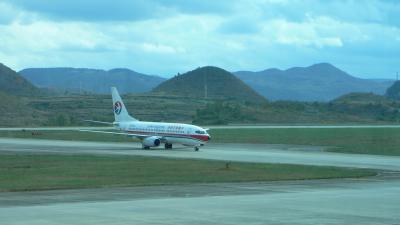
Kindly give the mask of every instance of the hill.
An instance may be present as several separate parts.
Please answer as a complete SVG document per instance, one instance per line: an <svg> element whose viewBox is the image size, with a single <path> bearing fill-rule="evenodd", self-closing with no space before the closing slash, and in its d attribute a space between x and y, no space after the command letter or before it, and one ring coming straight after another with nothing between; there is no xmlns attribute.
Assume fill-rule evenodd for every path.
<svg viewBox="0 0 400 225"><path fill-rule="evenodd" d="M379 102L381 98L375 96L378 101L370 102L363 100L364 97L368 99L368 94L360 96L352 95L348 100L328 102L298 102L282 101L268 102L261 104L244 104L237 101L215 101L211 99L195 98L184 96L168 96L163 94L147 93L145 94L131 94L123 96L124 102L132 115L143 121L155 121L193 123L201 125L210 124L227 124L231 123L264 124L352 124L356 123L367 124L397 124L400 119L400 102L387 100ZM23 127L46 126L89 126L83 121L88 119L113 122L113 111L109 108L112 103L110 94L104 95L62 95L48 96L44 95L29 97L20 97L5 95L0 93L0 103L5 106L0 108L0 126L18 126Z"/></svg>
<svg viewBox="0 0 400 225"><path fill-rule="evenodd" d="M7 127L18 126L22 127L27 126L36 126L42 124L47 119L42 115L45 115L41 112L36 110L29 105L29 100L27 97L15 96L0 91L0 105L1 103L0 112L0 127ZM38 95L34 97L38 97Z"/></svg>
<svg viewBox="0 0 400 225"><path fill-rule="evenodd" d="M382 96L371 93L352 93L340 97L330 102L315 102L281 101L275 101L257 105L250 105L227 102L213 102L209 103L197 110L193 118L194 124L227 124L231 123L270 124L362 124L398 124L400 120L400 101L392 101Z"/></svg>
<svg viewBox="0 0 400 225"><path fill-rule="evenodd" d="M400 81L397 81L395 82L386 90L385 95L387 97L390 99L396 100L400 100Z"/></svg>
<svg viewBox="0 0 400 225"><path fill-rule="evenodd" d="M150 91L154 87L155 87L166 79L156 76L152 76L143 74L127 69L114 69L106 71L105 70L81 68L30 68L20 71L20 74L37 86L40 87L44 87L61 91L66 91L76 93L83 91L99 94L108 94L110 90L110 86L116 86L121 93L137 93Z"/></svg>
<svg viewBox="0 0 400 225"><path fill-rule="evenodd" d="M176 76L160 84L160 85L153 89L153 92L164 93L168 95L188 96L189 97L208 99L221 99L248 102L265 102L266 100L242 81L229 72L217 67L209 66L205 66L194 70L181 75Z"/></svg>
<svg viewBox="0 0 400 225"><path fill-rule="evenodd" d="M6 66L0 63L0 91L12 95L22 95L26 96L34 94L38 94L39 92L38 88L37 88L28 81L13 70Z"/></svg>
<svg viewBox="0 0 400 225"><path fill-rule="evenodd" d="M400 108L400 102L391 100L382 95L378 95L371 93L351 93L340 97L329 103L329 111L348 115L352 115L356 118L369 118L373 120L379 121L392 122L398 122L400 118L400 113L398 109Z"/></svg>
<svg viewBox="0 0 400 225"><path fill-rule="evenodd" d="M372 92L376 94L383 94L387 88L394 82L390 80L373 80L357 78L327 63L321 63L306 67L294 67L286 70L274 69L269 69L257 72L245 71L234 72L234 74L259 93L265 97L272 100L284 100L307 101L330 101L344 94L355 92Z"/></svg>
<svg viewBox="0 0 400 225"><path fill-rule="evenodd" d="M353 104L386 104L392 101L383 96L372 93L350 93L339 97L333 100L332 103L336 103Z"/></svg>

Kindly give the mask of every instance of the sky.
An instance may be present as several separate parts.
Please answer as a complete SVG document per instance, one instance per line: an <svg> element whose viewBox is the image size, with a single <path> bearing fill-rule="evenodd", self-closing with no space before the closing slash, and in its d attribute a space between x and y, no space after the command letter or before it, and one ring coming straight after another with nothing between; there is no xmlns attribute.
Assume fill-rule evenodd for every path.
<svg viewBox="0 0 400 225"><path fill-rule="evenodd" d="M365 78L395 78L396 72L400 72L400 1L394 0L379 1L373 0L336 1L330 0L213 0L26 0L0 0L0 62L16 70L33 67L76 67L106 69L117 68L127 68L143 73L170 77L202 66L211 65L220 67L230 71L248 70L259 71L269 68L285 69L296 66L307 66L322 62L328 62L355 76Z"/></svg>

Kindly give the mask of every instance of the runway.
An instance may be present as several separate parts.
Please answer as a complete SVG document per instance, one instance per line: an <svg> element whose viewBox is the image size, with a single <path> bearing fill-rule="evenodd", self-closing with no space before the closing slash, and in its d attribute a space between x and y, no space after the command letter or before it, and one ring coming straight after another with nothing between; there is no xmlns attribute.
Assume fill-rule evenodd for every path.
<svg viewBox="0 0 400 225"><path fill-rule="evenodd" d="M367 181L345 180L333 181L312 181L280 182L240 184L227 184L151 187L77 190L63 191L49 191L37 193L0 193L0 216L2 224L244 224L393 224L398 224L400 220L399 212L400 190L400 182L396 180L389 180L384 182L376 180Z"/></svg>
<svg viewBox="0 0 400 225"><path fill-rule="evenodd" d="M143 151L134 143L101 143L12 139L0 139L0 151L13 152L72 154L101 154L140 155L185 158L195 158L255 162L271 162L344 166L391 170L394 172L385 172L376 177L357 179L315 180L254 183L208 184L122 188L113 188L51 191L18 193L0 193L0 224L400 224L400 157L340 154L323 152L323 147L278 145L212 144L195 153L192 149L179 148L173 151L157 150Z"/></svg>
<svg viewBox="0 0 400 225"><path fill-rule="evenodd" d="M360 154L352 154L323 152L324 146L275 145L255 144L209 144L201 148L200 152L195 152L192 148L178 147L172 150L167 151L160 147L149 150L142 150L140 143L117 143L65 141L1 138L0 139L0 151L27 152L45 152L69 154L102 154L156 156L162 157L185 158L206 159L230 161L256 162L263 163L267 162L312 165L339 166L346 167L367 168L400 171L400 157L396 156L384 156Z"/></svg>

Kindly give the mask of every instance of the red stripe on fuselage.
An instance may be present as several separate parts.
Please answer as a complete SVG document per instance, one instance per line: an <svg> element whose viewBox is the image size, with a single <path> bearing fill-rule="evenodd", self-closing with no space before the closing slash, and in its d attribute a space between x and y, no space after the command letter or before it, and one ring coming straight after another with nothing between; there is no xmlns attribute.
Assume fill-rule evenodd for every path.
<svg viewBox="0 0 400 225"><path fill-rule="evenodd" d="M193 139L199 140L205 142L206 142L209 140L209 136L207 135L195 135L185 134L167 133L157 133L153 132L137 131L127 130L129 131L124 130L127 132L133 134L142 134L158 136L171 136L178 137L189 138L189 137Z"/></svg>

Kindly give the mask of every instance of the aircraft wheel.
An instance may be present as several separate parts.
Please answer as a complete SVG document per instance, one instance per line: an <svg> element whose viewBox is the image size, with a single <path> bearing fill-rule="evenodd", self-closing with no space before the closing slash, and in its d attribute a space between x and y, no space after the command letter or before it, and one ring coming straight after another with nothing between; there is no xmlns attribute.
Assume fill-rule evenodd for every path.
<svg viewBox="0 0 400 225"><path fill-rule="evenodd" d="M194 149L195 151L199 151L199 147L197 146L195 146Z"/></svg>

